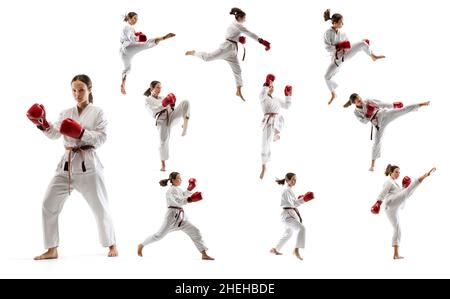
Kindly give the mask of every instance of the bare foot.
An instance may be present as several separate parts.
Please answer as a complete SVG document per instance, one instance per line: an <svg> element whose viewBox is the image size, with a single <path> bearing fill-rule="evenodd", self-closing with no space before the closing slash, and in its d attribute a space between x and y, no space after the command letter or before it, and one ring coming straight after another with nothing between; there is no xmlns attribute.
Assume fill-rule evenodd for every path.
<svg viewBox="0 0 450 299"><path fill-rule="evenodd" d="M163 172L167 171L166 170L166 168L165 161L161 161L161 167L160 171Z"/></svg>
<svg viewBox="0 0 450 299"><path fill-rule="evenodd" d="M215 259L207 254L206 251L202 251L202 260L215 260Z"/></svg>
<svg viewBox="0 0 450 299"><path fill-rule="evenodd" d="M110 257L117 257L118 255L118 251L116 245L112 245L109 247L109 251L107 256Z"/></svg>
<svg viewBox="0 0 450 299"><path fill-rule="evenodd" d="M275 249L277 248L272 248L270 251L270 253L277 255L281 255L283 254Z"/></svg>
<svg viewBox="0 0 450 299"><path fill-rule="evenodd" d="M434 167L425 175L428 176L429 176L436 171L436 167Z"/></svg>
<svg viewBox="0 0 450 299"><path fill-rule="evenodd" d="M263 179L265 174L266 168L265 163L264 165L263 163L262 168L260 175L260 179L262 180Z"/></svg>
<svg viewBox="0 0 450 299"><path fill-rule="evenodd" d="M404 257L403 256L395 255L394 255L393 259L395 260L400 259L404 259Z"/></svg>
<svg viewBox="0 0 450 299"><path fill-rule="evenodd" d="M431 101L426 101L428 102L423 102L418 105L422 106L429 106L430 102Z"/></svg>
<svg viewBox="0 0 450 299"><path fill-rule="evenodd" d="M185 55L189 56L193 56L195 54L195 50L193 50L185 52Z"/></svg>
<svg viewBox="0 0 450 299"><path fill-rule="evenodd" d="M303 259L300 255L298 248L296 248L293 253L298 259L303 260Z"/></svg>
<svg viewBox="0 0 450 299"><path fill-rule="evenodd" d="M373 54L372 54L371 57L373 61L375 61L379 59L382 59L387 58L383 55L378 56Z"/></svg>
<svg viewBox="0 0 450 299"><path fill-rule="evenodd" d="M236 96L239 96L244 102L245 100L243 96L241 91L241 87L239 86L237 87Z"/></svg>
<svg viewBox="0 0 450 299"><path fill-rule="evenodd" d="M144 246L141 244L139 244L138 247L138 253L137 251L138 255L138 256L143 257L142 251L143 251Z"/></svg>
<svg viewBox="0 0 450 299"><path fill-rule="evenodd" d="M121 93L124 95L126 95L125 84L126 83L122 83L121 86Z"/></svg>
<svg viewBox="0 0 450 299"><path fill-rule="evenodd" d="M274 143L275 142L279 140L280 140L280 135L279 134L275 134L273 138Z"/></svg>
<svg viewBox="0 0 450 299"><path fill-rule="evenodd" d="M331 93L331 97L328 103L329 106L337 96L335 92L333 90Z"/></svg>
<svg viewBox="0 0 450 299"><path fill-rule="evenodd" d="M183 125L182 126L183 131L182 129L182 135L180 136L185 136L187 132L187 126L188 128L187 124L188 126L188 121L186 118Z"/></svg>
<svg viewBox="0 0 450 299"><path fill-rule="evenodd" d="M34 260L40 260L57 259L58 257L58 255L57 248L49 248L44 254L34 257Z"/></svg>
<svg viewBox="0 0 450 299"><path fill-rule="evenodd" d="M374 167L372 165L369 169L370 172L373 172L374 171Z"/></svg>

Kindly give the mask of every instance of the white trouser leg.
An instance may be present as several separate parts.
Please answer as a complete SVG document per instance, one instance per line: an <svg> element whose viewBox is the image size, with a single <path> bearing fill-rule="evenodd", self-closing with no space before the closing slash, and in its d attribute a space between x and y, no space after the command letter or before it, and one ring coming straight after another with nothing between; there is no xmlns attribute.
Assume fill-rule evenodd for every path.
<svg viewBox="0 0 450 299"><path fill-rule="evenodd" d="M339 71L339 67L335 64L334 59L333 57L332 60L325 74L324 78L328 88L330 91L331 92L335 90L338 86L338 84L334 81L332 79L338 72Z"/></svg>
<svg viewBox="0 0 450 299"><path fill-rule="evenodd" d="M375 137L373 146L372 151L372 160L378 159L381 155L381 145L385 129L388 124L399 117L416 110L421 106L417 104L410 105L403 107L405 108L397 109L385 110L381 111L378 117L378 124L379 128L377 131L374 127L375 133Z"/></svg>
<svg viewBox="0 0 450 299"><path fill-rule="evenodd" d="M204 243L200 232L198 228L192 224L189 220L183 221L183 222L181 226L181 230L189 236L198 250L200 252L204 251L208 249Z"/></svg>
<svg viewBox="0 0 450 299"><path fill-rule="evenodd" d="M59 222L58 224L59 215L63 208L64 204L67 199L69 195L68 182L68 177L60 174L56 174L51 181L48 186L46 193L44 197L42 208L43 229L44 239L44 246L46 249L50 248L59 247ZM71 186L72 191L74 186Z"/></svg>
<svg viewBox="0 0 450 299"><path fill-rule="evenodd" d="M166 214L166 216L163 223L157 233L154 234L145 239L142 243L143 246L146 246L150 244L160 240L164 237L170 232L178 228L175 224L175 218L174 218L176 214L174 211L169 210Z"/></svg>
<svg viewBox="0 0 450 299"><path fill-rule="evenodd" d="M277 250L281 250L281 249L290 238L292 235L293 231L298 231L297 239L296 244L296 248L304 248L305 246L305 226L296 219L291 217L285 220L284 219L285 225L285 231L283 234L276 247Z"/></svg>
<svg viewBox="0 0 450 299"><path fill-rule="evenodd" d="M125 52L121 51L121 56L124 67L124 69L122 73L122 79L128 75L130 73L131 69L131 62L133 58L136 54L140 52L151 48L155 46L156 44L151 40L150 40L146 43L134 44L130 45L125 48Z"/></svg>
<svg viewBox="0 0 450 299"><path fill-rule="evenodd" d="M273 126L270 124L266 124L263 129L262 140L262 151L261 156L262 160L262 164L265 164L270 161L271 155L271 144L273 137Z"/></svg>
<svg viewBox="0 0 450 299"><path fill-rule="evenodd" d="M392 246L396 246L400 245L401 237L401 231L399 213L399 206L395 206L397 207L390 208L386 210L386 214L393 227Z"/></svg>
<svg viewBox="0 0 450 299"><path fill-rule="evenodd" d="M231 68L235 79L236 86L239 87L239 86L242 87L243 85L242 76L242 72L238 58L236 54L235 53L232 57L231 55L226 59L225 60L227 61Z"/></svg>
<svg viewBox="0 0 450 299"><path fill-rule="evenodd" d="M89 174L81 174L73 176L74 180L73 183L75 189L80 192L87 202L94 214L97 224L100 242L103 247L108 247L116 244L114 227L109 207L108 199L104 181L103 173L100 170L95 173Z"/></svg>
<svg viewBox="0 0 450 299"><path fill-rule="evenodd" d="M372 52L369 45L365 42L363 40L352 45L350 49L345 51L344 58L344 62L349 59L350 59L357 53L361 51L365 52L368 56L372 55Z"/></svg>

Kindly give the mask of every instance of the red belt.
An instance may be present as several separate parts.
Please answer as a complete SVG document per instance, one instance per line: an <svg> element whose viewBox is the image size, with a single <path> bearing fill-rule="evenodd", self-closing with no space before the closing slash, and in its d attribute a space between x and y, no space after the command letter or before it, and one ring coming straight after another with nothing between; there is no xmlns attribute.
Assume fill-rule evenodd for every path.
<svg viewBox="0 0 450 299"><path fill-rule="evenodd" d="M271 118L275 117L275 116L279 114L277 113L265 113L264 116L268 116L266 121L264 125L264 127L268 125Z"/></svg>

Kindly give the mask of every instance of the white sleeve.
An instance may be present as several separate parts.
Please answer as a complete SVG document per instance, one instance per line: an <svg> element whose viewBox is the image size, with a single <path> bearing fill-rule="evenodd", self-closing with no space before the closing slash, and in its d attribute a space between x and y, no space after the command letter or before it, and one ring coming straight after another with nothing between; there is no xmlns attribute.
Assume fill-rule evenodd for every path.
<svg viewBox="0 0 450 299"><path fill-rule="evenodd" d="M369 118L368 120L364 115L364 113L360 110L356 109L355 108L354 113L357 118L361 123L365 124L369 122Z"/></svg>
<svg viewBox="0 0 450 299"><path fill-rule="evenodd" d="M303 197L301 197L294 200L294 202L295 206L297 207L305 203L305 200L304 202Z"/></svg>
<svg viewBox="0 0 450 299"><path fill-rule="evenodd" d="M391 109L393 108L393 104L392 103L388 103L373 99L368 100L374 103L380 108L391 108Z"/></svg>
<svg viewBox="0 0 450 299"><path fill-rule="evenodd" d="M259 37L255 34L248 30L247 28L240 24L236 24L240 31L248 36L253 39L257 41L258 41Z"/></svg>
<svg viewBox="0 0 450 299"><path fill-rule="evenodd" d="M291 105L292 101L291 103L291 96L285 96L285 100L284 101L280 99L279 98L280 106L285 109L289 109Z"/></svg>
<svg viewBox="0 0 450 299"><path fill-rule="evenodd" d="M44 131L43 131L46 136L51 139L56 139L60 138L61 134L59 131L60 127L61 124L64 117L64 112L61 112L57 121L58 122L52 123L50 123L50 125L48 129Z"/></svg>
<svg viewBox="0 0 450 299"><path fill-rule="evenodd" d="M81 139L82 141L90 144L96 147L97 148L99 147L106 141L107 137L106 131L107 123L102 110L100 110L97 115L95 127L94 129L90 130L85 129L84 133Z"/></svg>
<svg viewBox="0 0 450 299"><path fill-rule="evenodd" d="M392 188L392 184L391 181L386 181L383 186L383 188L379 195L378 194L377 200L384 201L387 195L391 189Z"/></svg>
<svg viewBox="0 0 450 299"><path fill-rule="evenodd" d="M262 101L263 101L267 95L269 90L269 87L265 86L263 86L263 88L259 96L261 102Z"/></svg>
<svg viewBox="0 0 450 299"><path fill-rule="evenodd" d="M335 45L332 43L332 39L331 39L333 32L329 30L327 30L324 35L324 39L325 47L328 52L334 52L336 49Z"/></svg>
<svg viewBox="0 0 450 299"><path fill-rule="evenodd" d="M192 193L188 191L184 191L181 196L180 196L175 188L172 188L167 192L166 197L167 195L167 200L170 201L176 202L180 205L184 205L188 203L187 199L189 198Z"/></svg>

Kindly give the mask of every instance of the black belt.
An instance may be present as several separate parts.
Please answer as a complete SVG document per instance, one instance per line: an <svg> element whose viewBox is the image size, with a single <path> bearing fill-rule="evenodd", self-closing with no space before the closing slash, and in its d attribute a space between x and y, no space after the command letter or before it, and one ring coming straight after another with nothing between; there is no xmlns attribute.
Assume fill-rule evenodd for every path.
<svg viewBox="0 0 450 299"><path fill-rule="evenodd" d="M374 127L378 130L379 130L378 121L377 121L377 125L375 125L372 123L371 130L370 140L374 139L373 138L373 127ZM372 122L372 120L376 119L377 120L377 118L376 117L379 111L378 109L370 120Z"/></svg>
<svg viewBox="0 0 450 299"><path fill-rule="evenodd" d="M237 49L238 49L238 43L235 41L229 39L225 39L228 41L235 44ZM244 61L246 54L246 50L244 45L242 44L244 49L244 53L243 56L242 61Z"/></svg>
<svg viewBox="0 0 450 299"><path fill-rule="evenodd" d="M168 111L169 110L165 109L163 110L162 110L155 114L156 121L155 122L155 126L157 126L157 122L160 116L164 113L166 113L166 121L168 126L169 122L169 116Z"/></svg>
<svg viewBox="0 0 450 299"><path fill-rule="evenodd" d="M283 207L284 210L294 210L297 215L298 215L300 222L301 224L302 222L302 217L301 217L299 212L297 208L293 207Z"/></svg>
<svg viewBox="0 0 450 299"><path fill-rule="evenodd" d="M175 222L177 222L179 218L180 219L180 223L178 225L179 228L183 222L184 218L184 212L183 208L174 206L170 206L167 208L172 209L177 209L178 211L175 216ZM182 217L181 215L182 213Z"/></svg>
<svg viewBox="0 0 450 299"><path fill-rule="evenodd" d="M339 67L339 66L336 61L339 60L338 55L338 54L341 50L343 53L341 60L343 64L344 61L345 51L344 49L340 50L339 51L337 50L335 54L335 60L334 62L337 67Z"/></svg>

